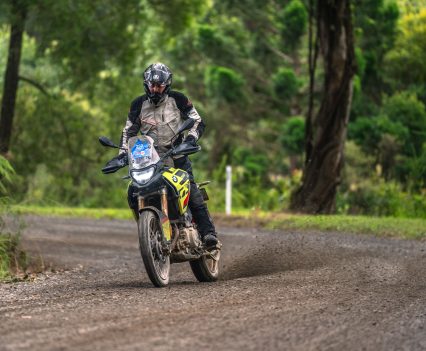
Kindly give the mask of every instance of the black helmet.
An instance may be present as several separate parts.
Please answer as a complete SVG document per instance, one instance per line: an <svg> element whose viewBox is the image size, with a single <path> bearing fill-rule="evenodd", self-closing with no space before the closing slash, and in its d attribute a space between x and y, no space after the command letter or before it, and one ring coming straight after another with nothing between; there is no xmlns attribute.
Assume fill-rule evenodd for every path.
<svg viewBox="0 0 426 351"><path fill-rule="evenodd" d="M168 67L162 63L152 63L144 72L144 80L143 82L145 91L149 99L155 104L157 104L163 100L165 96L169 91L171 86L172 80L172 73ZM165 87L164 91L161 93L156 92L156 93L151 92L151 86L157 84Z"/></svg>

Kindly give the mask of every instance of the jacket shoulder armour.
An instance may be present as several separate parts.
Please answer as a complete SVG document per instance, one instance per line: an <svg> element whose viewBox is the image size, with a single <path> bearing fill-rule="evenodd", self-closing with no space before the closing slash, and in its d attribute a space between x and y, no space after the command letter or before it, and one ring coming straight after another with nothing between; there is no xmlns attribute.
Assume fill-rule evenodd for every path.
<svg viewBox="0 0 426 351"><path fill-rule="evenodd" d="M131 122L134 123L138 117L140 113L142 106L143 102L147 100L147 98L146 94L145 94L134 99L131 103L129 112L128 117Z"/></svg>
<svg viewBox="0 0 426 351"><path fill-rule="evenodd" d="M182 114L186 117L188 117L189 112L192 110L193 106L192 102L182 93L177 91L171 91L167 94L174 99L178 108Z"/></svg>

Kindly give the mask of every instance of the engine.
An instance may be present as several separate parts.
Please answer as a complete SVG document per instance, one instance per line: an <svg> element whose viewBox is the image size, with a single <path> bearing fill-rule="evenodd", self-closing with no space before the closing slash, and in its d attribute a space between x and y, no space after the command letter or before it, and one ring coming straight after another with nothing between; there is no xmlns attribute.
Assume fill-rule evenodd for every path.
<svg viewBox="0 0 426 351"><path fill-rule="evenodd" d="M179 251L182 251L186 253L190 253L191 249L194 249L200 246L201 244L199 237L198 232L195 228L191 227L183 227L179 229L179 239L177 244Z"/></svg>

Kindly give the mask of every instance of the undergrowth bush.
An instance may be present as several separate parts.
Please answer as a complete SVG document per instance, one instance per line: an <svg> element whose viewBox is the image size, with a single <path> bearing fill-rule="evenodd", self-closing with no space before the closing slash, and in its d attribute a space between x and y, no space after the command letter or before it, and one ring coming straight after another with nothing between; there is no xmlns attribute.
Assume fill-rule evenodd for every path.
<svg viewBox="0 0 426 351"><path fill-rule="evenodd" d="M26 253L20 247L20 235L13 233L0 233L0 281L10 279L18 273L22 273L26 270L28 265L28 261Z"/></svg>
<svg viewBox="0 0 426 351"><path fill-rule="evenodd" d="M0 281L12 278L14 275L23 271L27 268L27 257L24 251L20 247L20 229L22 228L22 224L18 221L17 232L9 232L6 227L6 215L11 221L13 217L8 211L8 201L6 185L11 182L14 171L7 160L4 157L0 156Z"/></svg>
<svg viewBox="0 0 426 351"><path fill-rule="evenodd" d="M258 209L268 211L279 211L287 209L289 204L291 192L299 186L301 177L301 172L299 171L290 176L276 176L272 177L266 181L262 181L259 177L253 177L248 180L244 178L242 173L234 172L232 182L232 208L237 210L242 209ZM225 182L221 179L212 179L212 183L207 188L210 199L208 205L211 211L219 212L225 210Z"/></svg>
<svg viewBox="0 0 426 351"><path fill-rule="evenodd" d="M394 182L386 182L381 178L376 179L367 179L358 184L354 185L345 192L339 193L337 199L337 209L339 213L350 214L357 214L377 216L410 217L426 218L426 197L421 194L411 194L403 191L398 183Z"/></svg>
<svg viewBox="0 0 426 351"><path fill-rule="evenodd" d="M351 141L346 144L346 163L342 177L343 181L338 190L336 206L338 214L356 214L380 216L413 217L426 218L426 190L411 191L395 181L385 181L383 172L373 156L364 154L360 147ZM283 175L283 171L268 175L268 162L266 158L251 154L245 149L238 149L233 160L238 166L233 166L232 193L232 208L236 211L244 209L257 209L265 211L282 211L288 209L292 192L300 185L302 173L296 169L291 174ZM99 175L99 183L95 185L91 184L83 179L79 185L60 186L50 184L50 175L46 167L40 166L30 179L28 191L22 204L53 207L72 206L86 208L120 208L127 209L127 183L121 179L125 172L107 176ZM224 156L223 161L210 176L196 159L193 164L196 182L211 180L211 184L206 187L209 195L208 207L213 212L223 212L225 208L225 168L228 161ZM420 175L424 167L423 158L418 159ZM97 168L92 171L100 173Z"/></svg>
<svg viewBox="0 0 426 351"><path fill-rule="evenodd" d="M374 156L364 153L360 147L351 141L346 143L345 154L345 167L342 177L342 183L339 189L336 202L337 212L343 214L358 214L375 216L416 217L426 218L426 206L425 189L413 192L407 187L405 190L400 183L390 180L385 180L386 175L381 164L378 164Z"/></svg>

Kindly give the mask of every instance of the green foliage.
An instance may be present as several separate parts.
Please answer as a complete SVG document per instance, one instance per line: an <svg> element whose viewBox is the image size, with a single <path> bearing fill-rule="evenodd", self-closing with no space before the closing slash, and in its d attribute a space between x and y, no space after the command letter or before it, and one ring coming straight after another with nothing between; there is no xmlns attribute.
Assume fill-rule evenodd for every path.
<svg viewBox="0 0 426 351"><path fill-rule="evenodd" d="M419 101L415 95L408 92L401 92L385 98L379 116L375 117L359 117L349 125L349 138L353 140L361 147L364 152L374 154L377 161L382 167L384 175L386 179L395 178L401 180L408 186L418 190L424 185L424 178L421 174L422 168L421 163L423 152L422 148L426 140L426 116L425 107L421 101Z"/></svg>
<svg viewBox="0 0 426 351"><path fill-rule="evenodd" d="M12 177L14 176L15 172L13 168L10 164L8 160L7 160L2 156L0 154L0 195L2 195L6 194L6 184L13 182L12 181Z"/></svg>
<svg viewBox="0 0 426 351"><path fill-rule="evenodd" d="M264 177L267 173L269 163L267 157L262 153L255 150L248 149L239 147L235 150L233 154L233 162L244 167L244 171L243 174L246 174L248 178L251 177Z"/></svg>
<svg viewBox="0 0 426 351"><path fill-rule="evenodd" d="M391 84L401 87L406 88L412 84L423 85L426 80L426 8L422 8L418 13L413 13L405 15L401 20L400 26L400 30L395 47L387 54L386 61L388 73L392 78Z"/></svg>
<svg viewBox="0 0 426 351"><path fill-rule="evenodd" d="M202 25L198 27L197 40L195 46L198 50L215 62L229 62L234 54L235 48L232 44L218 29L211 25Z"/></svg>
<svg viewBox="0 0 426 351"><path fill-rule="evenodd" d="M415 95L407 92L400 92L402 93L397 93L390 97L385 99L383 105L383 113L392 121L401 125L402 128L406 128L409 134L405 141L404 151L406 155L411 156L420 155L422 146L426 141L426 114L425 105L420 101L419 101Z"/></svg>
<svg viewBox="0 0 426 351"><path fill-rule="evenodd" d="M29 13L26 30L29 35L35 38L39 55L49 54L54 62L63 68L63 81L74 87L78 85L87 85L90 78L95 77L96 73L106 68L109 62L115 62L122 65L130 64L135 58L136 52L131 45L137 38L137 32L133 29L138 23L141 17L139 0L125 0L89 1L79 0L70 2L64 1L45 0L31 2L28 8Z"/></svg>
<svg viewBox="0 0 426 351"><path fill-rule="evenodd" d="M305 135L305 118L298 116L289 118L282 126L282 131L281 142L285 150L287 150L289 154L294 155L299 155L303 154L304 149Z"/></svg>
<svg viewBox="0 0 426 351"><path fill-rule="evenodd" d="M284 8L279 15L279 19L282 25L281 34L284 40L285 44L290 50L294 50L300 43L302 37L306 31L307 26L308 16L307 10L302 1L298 0L291 0Z"/></svg>
<svg viewBox="0 0 426 351"><path fill-rule="evenodd" d="M273 80L274 90L276 94L277 98L287 101L294 97L298 90L299 86L299 82L297 77L293 69L289 68L280 68L277 73L273 76Z"/></svg>
<svg viewBox="0 0 426 351"><path fill-rule="evenodd" d="M367 153L363 152L360 146L359 146L353 141L347 140L345 144L345 156L345 167L343 171L342 178L341 190L344 192L348 190L352 184L356 184L359 179L364 179L370 177L372 173L376 166L376 158L371 152Z"/></svg>
<svg viewBox="0 0 426 351"><path fill-rule="evenodd" d="M11 233L6 230L6 216L8 216L10 222L12 217L8 211L8 200L5 196L7 193L6 185L10 185L13 181L13 178L15 174L14 170L8 161L2 156L0 156L0 281L11 278L12 270L17 269L25 268L26 264L26 255L19 247L20 238L19 233Z"/></svg>
<svg viewBox="0 0 426 351"><path fill-rule="evenodd" d="M182 0L169 2L149 0L113 1L23 1L29 8L20 74L33 80L45 88L47 95L25 81L20 81L12 146L12 162L15 169L14 183L7 186L15 200L47 206L126 207L126 183L119 179L124 173L104 177L98 170L117 151L101 148L97 143L98 135L106 135L118 142L131 100L142 93L141 72L152 61L164 61L173 69L175 88L189 95L208 126L201 142L203 153L194 157L197 180L214 178L210 192L212 209L224 209L224 170L227 163L234 167L234 206L249 208L280 209L286 208L290 191L299 181L304 135L304 119L298 116L306 116L308 83L307 0L248 0L198 1ZM358 75L355 79L349 137L360 146L350 143L353 153L347 156L345 179L341 187L341 211L401 213L385 201L362 207L364 199L393 192L400 195L388 195L409 202L425 191L424 111L426 88L422 72L424 67L424 2L415 1L397 6L393 0L367 0L353 3L354 10ZM0 6L0 43L0 66L5 67L8 49L11 0L5 0ZM322 70L319 63L315 89L315 107L320 106ZM374 191L374 176L391 183L380 183ZM350 185L355 184L362 194L355 196ZM410 213L420 213L414 205L406 205ZM370 179L363 189L359 183L359 179ZM380 175L371 172L378 166Z"/></svg>
<svg viewBox="0 0 426 351"><path fill-rule="evenodd" d="M217 100L222 100L228 103L242 103L244 99L243 91L244 81L243 77L237 72L227 67L215 66L211 66L207 68L205 75L205 83L207 92L210 97Z"/></svg>
<svg viewBox="0 0 426 351"><path fill-rule="evenodd" d="M339 213L352 214L366 214L378 216L417 217L422 217L426 218L426 203L424 195L419 192L407 192L399 183L394 180L384 180L385 170L383 166L377 163L377 158L369 152L365 153L353 142L346 142L345 154L346 166L343 175L343 179L337 199L337 207Z"/></svg>
<svg viewBox="0 0 426 351"><path fill-rule="evenodd" d="M349 125L349 138L353 140L361 147L364 152L374 155L378 164L382 167L384 178L402 181L404 187L417 192L424 187L426 178L423 171L424 150L423 146L426 142L426 118L425 107L414 94L407 92L402 92L384 98L379 117L359 117Z"/></svg>
<svg viewBox="0 0 426 351"><path fill-rule="evenodd" d="M363 60L360 60L360 54L356 53L357 59L357 63L361 63L361 69L358 73L361 78L361 83L368 103L358 105L359 115L365 115L369 112L361 107L365 106L369 107L369 101L373 100L376 104L380 101L382 93L385 91L386 87L384 80L386 80L386 74L384 71L384 58L387 52L393 48L398 28L397 23L399 16L399 9L395 1L377 0L371 0L367 1L361 1L354 4L354 21L356 40L358 46L362 53Z"/></svg>
<svg viewBox="0 0 426 351"><path fill-rule="evenodd" d="M21 271L25 271L28 264L27 254L20 248L20 236L11 234L4 234L0 232L0 281L8 280L13 277L13 275ZM0 226L0 231L2 229Z"/></svg>
<svg viewBox="0 0 426 351"><path fill-rule="evenodd" d="M365 72L366 66L366 59L365 59L363 54L361 48L357 47L355 49L355 56L357 67L357 76L362 77L363 77Z"/></svg>
<svg viewBox="0 0 426 351"><path fill-rule="evenodd" d="M359 145L361 146L364 152L370 152L377 153L381 141L384 135L388 134L396 137L398 141L404 142L407 140L409 133L408 129L401 123L392 121L387 116L370 117L359 117L354 122L349 125L349 138L355 141Z"/></svg>
<svg viewBox="0 0 426 351"><path fill-rule="evenodd" d="M202 15L205 10L206 4L206 0L181 0L167 1L147 0L146 3L143 2L136 5L134 9L138 9L141 5L149 7L156 19L161 23L163 32L168 32L169 35L175 35L189 27L194 23L194 19Z"/></svg>
<svg viewBox="0 0 426 351"><path fill-rule="evenodd" d="M407 189L408 189L413 193L419 193L423 192L426 187L426 144L423 144L422 150L420 154L413 157L402 156L399 158L399 162L396 166L396 171L397 179L401 181Z"/></svg>
<svg viewBox="0 0 426 351"><path fill-rule="evenodd" d="M217 30L213 26L209 25L201 25L198 29L198 48L210 57L209 53L223 52L223 48L224 44L223 42L223 38L219 36ZM210 55L213 56L215 55Z"/></svg>
<svg viewBox="0 0 426 351"><path fill-rule="evenodd" d="M290 199L291 192L300 186L301 172L296 172L290 176L283 176L279 175L271 176L271 164L266 155L252 149L242 148L238 148L233 155L232 164L233 168L232 189L232 203L233 209L245 209L249 208L267 210L282 210L288 207ZM207 188L210 198L208 204L210 211L224 211L225 207L225 168L226 164L230 164L225 156L223 157L220 165L213 175L212 182ZM196 176L199 179L208 179L203 173L203 171L197 169Z"/></svg>
<svg viewBox="0 0 426 351"><path fill-rule="evenodd" d="M413 217L426 218L426 201L425 197L419 194L411 194L404 192L399 184L393 181L386 182L380 178L370 178L362 181L358 184L353 186L348 192L340 193L337 200L337 205L339 213L358 214L366 214L376 216Z"/></svg>

